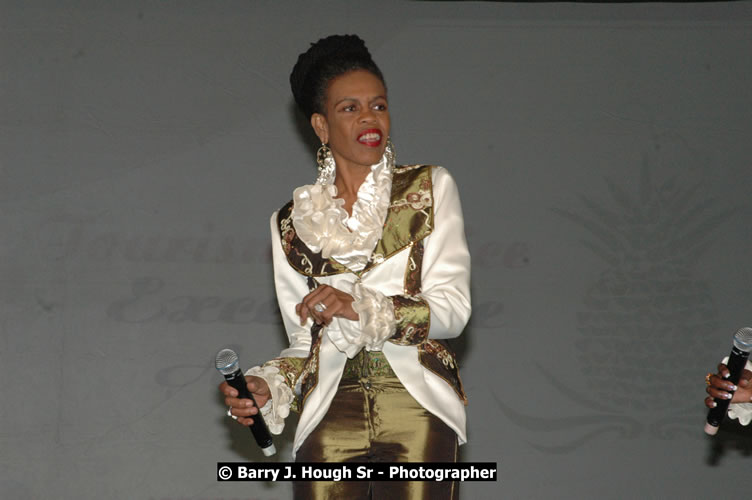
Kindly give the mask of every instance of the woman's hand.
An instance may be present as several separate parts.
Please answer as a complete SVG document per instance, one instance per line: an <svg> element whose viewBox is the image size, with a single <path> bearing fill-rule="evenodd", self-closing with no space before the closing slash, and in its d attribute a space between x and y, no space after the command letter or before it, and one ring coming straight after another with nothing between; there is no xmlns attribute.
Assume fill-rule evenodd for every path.
<svg viewBox="0 0 752 500"><path fill-rule="evenodd" d="M238 398L238 391L232 387L227 382L223 382L219 387L220 392L225 396L225 403L230 409L232 415L238 417L236 421L245 426L249 426L253 424L252 416L258 414L260 408L264 406L270 397L270 391L268 385L264 379L256 376L246 376L247 387L253 396L256 402L260 406L255 406L252 400Z"/></svg>
<svg viewBox="0 0 752 500"><path fill-rule="evenodd" d="M312 317L315 323L329 325L334 317L340 317L355 321L359 320L359 315L353 310L352 305L354 299L351 295L347 293L327 285L321 285L303 298L301 303L296 305L296 312L299 316L301 325L304 325L308 317Z"/></svg>
<svg viewBox="0 0 752 500"><path fill-rule="evenodd" d="M731 399L731 403L748 403L752 401L752 372L746 369L742 372L737 389L727 378L729 375L729 370L725 364L718 364L718 373L710 375L707 379L709 385L705 388L710 397L705 398L705 403L707 407L712 408L716 405L713 398L724 399Z"/></svg>

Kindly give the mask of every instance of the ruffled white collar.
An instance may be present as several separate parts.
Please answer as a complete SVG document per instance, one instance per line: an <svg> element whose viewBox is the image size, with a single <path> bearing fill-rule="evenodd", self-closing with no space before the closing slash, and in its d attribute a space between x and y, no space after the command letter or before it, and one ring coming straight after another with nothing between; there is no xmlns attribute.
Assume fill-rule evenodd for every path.
<svg viewBox="0 0 752 500"><path fill-rule="evenodd" d="M315 184L301 186L293 192L293 201L292 220L298 237L314 252L321 252L324 258L332 258L354 272L364 268L382 234L384 223L390 202L393 167L393 156L385 154L379 162L371 167L371 171L360 187L350 216L343 208L344 200L336 198L337 190L331 177L323 179Z"/></svg>

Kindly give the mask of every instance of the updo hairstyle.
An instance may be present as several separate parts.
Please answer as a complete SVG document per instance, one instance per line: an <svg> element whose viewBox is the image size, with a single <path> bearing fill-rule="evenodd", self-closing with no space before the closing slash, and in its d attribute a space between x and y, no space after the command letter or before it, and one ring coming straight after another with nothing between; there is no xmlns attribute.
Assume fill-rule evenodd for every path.
<svg viewBox="0 0 752 500"><path fill-rule="evenodd" d="M290 82L293 95L298 106L309 120L314 113L324 114L326 94L330 82L335 78L353 70L366 70L379 78L386 88L382 73L373 60L363 40L356 35L332 35L311 44L310 48L299 56L290 76Z"/></svg>

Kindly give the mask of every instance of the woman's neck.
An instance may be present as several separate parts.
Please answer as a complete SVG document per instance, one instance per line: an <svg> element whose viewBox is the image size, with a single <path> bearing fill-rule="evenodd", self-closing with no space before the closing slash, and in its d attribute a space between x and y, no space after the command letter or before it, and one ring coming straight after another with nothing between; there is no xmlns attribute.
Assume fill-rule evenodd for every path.
<svg viewBox="0 0 752 500"><path fill-rule="evenodd" d="M361 166L351 167L341 167L337 164L336 175L334 184L337 189L337 197L345 201L343 208L352 216L352 207L357 199L358 192L360 187L367 177L371 170L370 167Z"/></svg>

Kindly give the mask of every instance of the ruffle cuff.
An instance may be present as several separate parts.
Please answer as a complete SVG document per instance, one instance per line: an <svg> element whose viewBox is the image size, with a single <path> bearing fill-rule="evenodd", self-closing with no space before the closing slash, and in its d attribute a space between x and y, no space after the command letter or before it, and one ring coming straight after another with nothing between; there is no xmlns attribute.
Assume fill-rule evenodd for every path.
<svg viewBox="0 0 752 500"><path fill-rule="evenodd" d="M257 366L251 368L246 371L245 375L260 377L266 381L270 390L270 398L267 402L260 410L266 424L272 434L280 435L284 428L284 419L289 415L291 406L294 398L292 390L285 382L284 377L280 374L279 369L275 366L266 365L261 367Z"/></svg>
<svg viewBox="0 0 752 500"><path fill-rule="evenodd" d="M727 414L729 418L738 419L740 424L744 425L748 425L752 420L752 403L734 403L729 405L729 409Z"/></svg>
<svg viewBox="0 0 752 500"><path fill-rule="evenodd" d="M337 317L339 329L329 328L327 330L330 339L340 351L346 354L349 358L353 358L363 347L368 351L381 351L384 343L393 336L396 329L396 324L392 300L379 292L364 286L357 281L353 286L352 293L353 299L352 308L359 316L358 322Z"/></svg>

